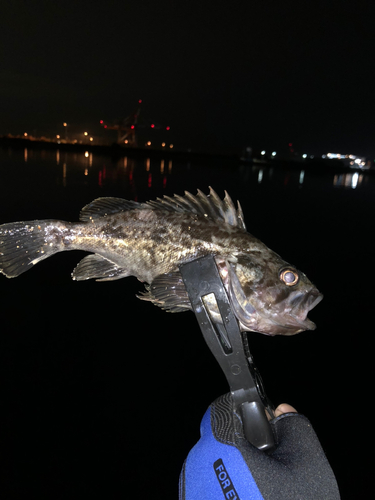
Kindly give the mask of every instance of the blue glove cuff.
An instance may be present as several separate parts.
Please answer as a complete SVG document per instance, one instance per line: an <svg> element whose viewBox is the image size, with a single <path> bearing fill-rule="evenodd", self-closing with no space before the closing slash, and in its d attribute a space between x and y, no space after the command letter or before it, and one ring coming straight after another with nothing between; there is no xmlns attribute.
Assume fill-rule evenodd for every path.
<svg viewBox="0 0 375 500"><path fill-rule="evenodd" d="M201 438L190 452L184 464L180 478L180 500L198 500L239 499L264 500L240 451L233 446L217 441L213 435L211 424L211 406L206 412L201 423ZM213 415L213 425L215 420L215 415Z"/></svg>

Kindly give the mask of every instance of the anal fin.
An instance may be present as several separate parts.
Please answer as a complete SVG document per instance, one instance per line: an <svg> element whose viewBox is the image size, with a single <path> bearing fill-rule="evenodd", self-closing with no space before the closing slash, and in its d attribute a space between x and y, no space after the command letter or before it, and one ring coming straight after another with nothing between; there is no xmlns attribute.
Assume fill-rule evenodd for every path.
<svg viewBox="0 0 375 500"><path fill-rule="evenodd" d="M110 281L120 279L129 276L128 272L124 269L117 266L109 260L97 254L90 254L81 260L73 271L71 279L79 281L91 279L95 279L98 281Z"/></svg>

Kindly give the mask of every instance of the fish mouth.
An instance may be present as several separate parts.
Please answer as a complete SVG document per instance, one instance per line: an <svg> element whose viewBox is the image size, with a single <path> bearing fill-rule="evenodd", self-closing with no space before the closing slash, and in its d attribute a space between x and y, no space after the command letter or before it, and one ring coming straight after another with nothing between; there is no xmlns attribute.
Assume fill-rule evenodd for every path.
<svg viewBox="0 0 375 500"><path fill-rule="evenodd" d="M287 322L279 326L292 330L296 333L306 330L314 330L316 327L315 323L310 320L307 316L310 311L323 299L323 295L315 288L308 293L298 292L291 300L291 310L288 316Z"/></svg>

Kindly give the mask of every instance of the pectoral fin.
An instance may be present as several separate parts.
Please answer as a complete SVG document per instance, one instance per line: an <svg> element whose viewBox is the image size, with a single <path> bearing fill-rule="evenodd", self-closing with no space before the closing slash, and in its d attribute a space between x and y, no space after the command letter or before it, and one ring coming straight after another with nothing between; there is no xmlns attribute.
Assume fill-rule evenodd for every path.
<svg viewBox="0 0 375 500"><path fill-rule="evenodd" d="M72 279L78 281L91 279L95 279L98 281L108 281L120 279L129 276L128 272L124 269L117 266L112 262L105 258L97 254L90 254L81 260L77 266L73 271L72 275Z"/></svg>
<svg viewBox="0 0 375 500"><path fill-rule="evenodd" d="M146 285L146 292L141 292L141 295L136 295L139 299L152 302L154 304L169 312L181 312L191 310L191 306L181 274L178 272L159 275L155 278L150 285Z"/></svg>

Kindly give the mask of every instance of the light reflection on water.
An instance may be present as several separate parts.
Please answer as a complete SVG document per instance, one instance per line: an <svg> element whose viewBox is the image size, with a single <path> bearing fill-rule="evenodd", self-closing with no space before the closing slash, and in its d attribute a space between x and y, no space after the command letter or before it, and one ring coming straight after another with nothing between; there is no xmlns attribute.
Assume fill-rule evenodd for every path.
<svg viewBox="0 0 375 500"><path fill-rule="evenodd" d="M342 187L355 189L361 186L364 179L364 175L361 173L356 172L352 172L354 173L337 174L334 176L333 185L336 187Z"/></svg>
<svg viewBox="0 0 375 500"><path fill-rule="evenodd" d="M60 181L64 187L68 187L70 179L76 182L80 172L86 179L81 178L84 185L88 180L96 182L98 187L102 187L107 184L116 183L121 180L127 180L131 186L134 182L135 170L147 172L147 178L146 183L148 188L152 187L153 179L162 176L162 180L161 184L164 189L167 185L167 176L172 175L173 160L169 159L153 159L149 158L141 159L136 159L125 156L115 160L97 155L90 151L78 153L72 153L58 150L52 151L37 151L24 148L23 153L23 162L30 165L36 163L39 167L41 161L53 165L61 166L60 175ZM21 158L13 150L8 150L7 155L12 159L15 169L17 164L21 162Z"/></svg>
<svg viewBox="0 0 375 500"><path fill-rule="evenodd" d="M61 180L64 187L68 186L70 180L76 182L80 172L86 178L83 183L88 180L96 182L97 186L102 187L121 181L127 180L130 185L134 184L136 175L141 176L142 172L147 174L144 180L148 188L153 187L153 182L161 180L161 186L165 189L168 183L168 177L172 175L173 165L177 163L176 175L182 176L185 170L190 170L193 175L199 176L202 168L208 169L211 167L193 165L189 162L175 162L171 159L155 159L148 157L141 159L136 159L125 156L115 160L97 155L87 151L79 153L72 153L58 150L54 151L36 151L25 148L23 158L25 163L49 162L61 167ZM232 167L231 172L235 173L248 182L256 180L257 184L282 181L283 186L295 181L296 174L299 179L299 186L304 183L304 171L291 173L287 172L281 181L279 172L274 172L274 168L251 166L247 165L241 166L236 165L235 171Z"/></svg>
<svg viewBox="0 0 375 500"><path fill-rule="evenodd" d="M35 150L26 148L22 151L9 149L0 151L0 160L3 165L5 159L10 160L14 171L20 168L22 163L28 165L31 170L22 174L32 176L32 172L38 175L39 182L43 176L40 172L48 170L43 182L49 183L52 172L54 176L55 184L67 188L71 185L82 185L82 188L89 186L109 190L115 187L117 191L122 189L133 192L135 200L145 190L153 189L157 195L169 189L170 185L187 189L203 188L210 185L225 189L234 184L239 191L245 191L245 186L272 186L278 188L309 189L317 185L317 178L320 186L335 188L361 189L370 181L366 172L341 172L327 170L316 174L312 168L302 169L252 164L226 163L213 163L207 164L185 160L173 160L169 158L132 158L127 156L114 159L96 154L91 151L71 152L56 150ZM189 188L193 182L193 188Z"/></svg>

